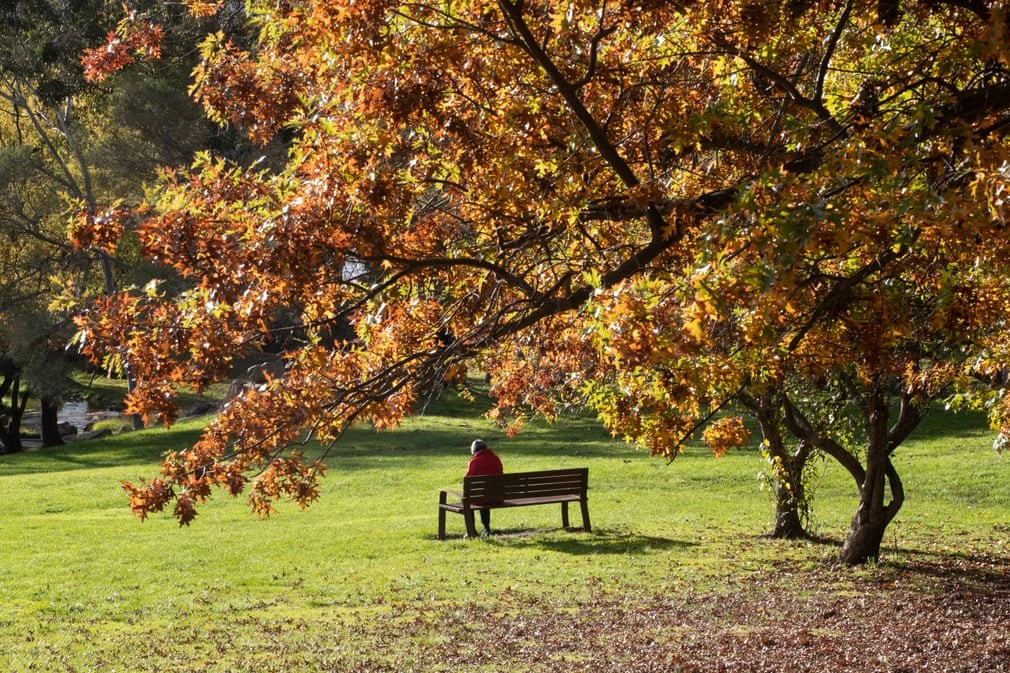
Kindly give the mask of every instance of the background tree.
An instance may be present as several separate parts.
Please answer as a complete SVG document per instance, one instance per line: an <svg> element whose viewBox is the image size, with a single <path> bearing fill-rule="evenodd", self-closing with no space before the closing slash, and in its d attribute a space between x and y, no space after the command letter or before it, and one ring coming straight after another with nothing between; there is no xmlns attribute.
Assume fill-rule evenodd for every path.
<svg viewBox="0 0 1010 673"><path fill-rule="evenodd" d="M361 3L250 4L260 38L253 51L220 34L205 42L192 91L213 119L244 128L254 142L290 136L291 148L283 170L252 169L203 154L188 171L168 171L136 231L145 253L192 282L179 294L152 286L97 302L79 318L85 353L128 362L138 379L131 408L171 423L177 383L201 386L226 375L234 359L286 331L305 335L286 352L284 374L232 401L192 449L167 457L162 478L127 489L141 516L171 503L184 524L217 484L236 494L250 485L253 509L266 513L277 496L311 502L322 463L309 465L285 448L311 436L332 443L351 422L393 426L452 365L475 362L494 373L497 415L517 428L528 409L549 415L588 398L611 429L670 458L698 428L718 453L746 438L741 421L715 416L733 401L751 407L783 469L784 498L798 486L788 482L815 448L842 462L859 487L860 502L842 557L852 564L876 557L884 529L904 498L891 456L933 397L972 374L989 375L1002 365L1006 336L998 310L1006 304L1004 214L1006 122L1010 100L1004 14L986 3L754 2L643 3L525 2L401 3L377 0ZM111 218L80 223L74 232L81 245L115 240L133 220ZM856 432L824 414L829 399L858 410ZM356 327L356 339L333 341L328 328L341 320ZM143 42L153 34L138 23L119 42ZM92 53L94 72L119 65ZM194 13L228 4L191 2Z"/></svg>
<svg viewBox="0 0 1010 673"><path fill-rule="evenodd" d="M0 98L4 110L0 123L0 230L6 242L0 261L0 339L6 364L7 388L13 395L6 412L10 419L3 441L6 452L21 450L20 421L29 394L33 392L42 399L44 445L62 443L55 424L58 401L70 384L68 374L72 358L64 347L72 331L68 317L48 314L47 303L62 287L52 284L55 277L82 279L82 261L64 238L68 197L80 194L89 177L77 169L80 148L76 140L77 103L86 86L77 53L101 35L100 20L103 2L71 3L26 0L5 4L0 29Z"/></svg>
<svg viewBox="0 0 1010 673"><path fill-rule="evenodd" d="M92 219L121 202L136 203L142 199L145 180L153 180L157 167L186 164L197 148L214 147L231 157L240 158L245 141L209 122L198 105L186 94L186 82L196 59L195 45L203 34L218 27L217 22L191 19L182 7L148 3L161 23L172 28L172 39L159 45L163 57L156 66L137 68L116 78L116 87L86 81L81 56L86 47L100 42L119 19L122 3L103 0L68 2L61 0L18 0L0 9L0 104L0 233L7 243L0 256L0 344L16 375L22 400L30 394L41 400L43 445L60 443L56 415L60 402L75 390L69 373L84 362L65 348L74 331L63 295L114 291L119 283L145 282L151 275L149 265L137 264L136 244L122 240L118 250L75 250L65 237L68 211ZM22 405L11 404L7 414L18 414ZM7 445L21 441L9 433Z"/></svg>

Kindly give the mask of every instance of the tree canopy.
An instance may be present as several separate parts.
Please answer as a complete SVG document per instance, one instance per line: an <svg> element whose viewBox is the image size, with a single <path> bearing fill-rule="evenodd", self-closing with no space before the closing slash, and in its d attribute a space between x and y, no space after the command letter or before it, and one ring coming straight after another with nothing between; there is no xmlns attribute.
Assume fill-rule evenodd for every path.
<svg viewBox="0 0 1010 673"><path fill-rule="evenodd" d="M997 2L536 2L526 1L366 2L249 2L258 39L248 47L220 32L205 41L192 90L213 120L240 128L260 144L282 137L290 148L284 166L244 165L203 153L188 170L168 170L141 212L109 211L74 227L78 245L108 246L134 230L147 256L189 279L186 291L169 291L154 284L97 301L80 316L80 343L90 356L127 363L139 382L129 401L134 411L172 422L178 384L201 386L227 376L236 357L283 338L285 371L231 401L194 447L167 457L162 477L127 488L141 517L172 503L185 524L217 484L236 494L248 489L253 509L269 513L274 499L314 500L322 462L308 463L290 447L310 437L333 443L352 422L391 428L454 367L477 364L493 374L494 416L518 429L526 413L556 414L569 404L591 403L612 430L669 458L699 429L717 453L747 439L743 422L720 413L739 403L757 415L767 444L817 449L842 462L862 491L848 561L871 558L904 493L889 456L914 427L930 398L1000 379L1007 347L1006 132L1010 115L1006 13ZM133 19L89 58L97 74L124 63L101 55L149 46L153 25ZM984 397L1002 433L1010 402ZM190 2L197 15L227 10L228 3Z"/></svg>

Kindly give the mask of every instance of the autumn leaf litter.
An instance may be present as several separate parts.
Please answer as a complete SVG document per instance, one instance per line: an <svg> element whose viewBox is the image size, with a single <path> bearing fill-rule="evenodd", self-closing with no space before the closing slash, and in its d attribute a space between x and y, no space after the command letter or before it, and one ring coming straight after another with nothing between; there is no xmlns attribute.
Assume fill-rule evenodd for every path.
<svg viewBox="0 0 1010 673"><path fill-rule="evenodd" d="M439 605L403 604L351 626L357 635L338 658L346 670L612 671L682 673L723 671L765 673L815 672L822 673L988 673L1010 671L1010 578L1007 563L966 560L941 565L907 564L853 579L837 568L802 572L785 579L771 570L718 593L699 593L691 590L645 595L607 593L570 604L564 596L534 596L506 591L494 604Z"/></svg>

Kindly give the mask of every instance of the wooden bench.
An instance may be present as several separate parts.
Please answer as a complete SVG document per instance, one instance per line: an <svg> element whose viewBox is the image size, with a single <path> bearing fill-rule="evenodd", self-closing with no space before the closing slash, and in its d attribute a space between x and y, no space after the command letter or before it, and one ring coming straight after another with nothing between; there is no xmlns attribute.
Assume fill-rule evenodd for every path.
<svg viewBox="0 0 1010 673"><path fill-rule="evenodd" d="M588 468L575 468L544 471L511 473L496 475L463 477L463 493L444 490L439 494L438 525L438 539L445 540L446 511L463 515L468 536L476 537L475 512L486 507L491 509L561 503L562 527L569 528L568 504L577 501L581 506L582 530L591 531L587 497L588 483ZM459 498L459 502L449 502L447 497L451 494Z"/></svg>

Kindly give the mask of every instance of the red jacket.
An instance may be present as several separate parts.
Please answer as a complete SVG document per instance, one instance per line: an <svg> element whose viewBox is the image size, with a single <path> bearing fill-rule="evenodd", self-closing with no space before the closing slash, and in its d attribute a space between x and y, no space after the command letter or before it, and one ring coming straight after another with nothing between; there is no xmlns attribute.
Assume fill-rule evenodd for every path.
<svg viewBox="0 0 1010 673"><path fill-rule="evenodd" d="M489 449L483 449L472 456L469 461L466 476L475 476L501 474L503 473L503 465L499 458Z"/></svg>

